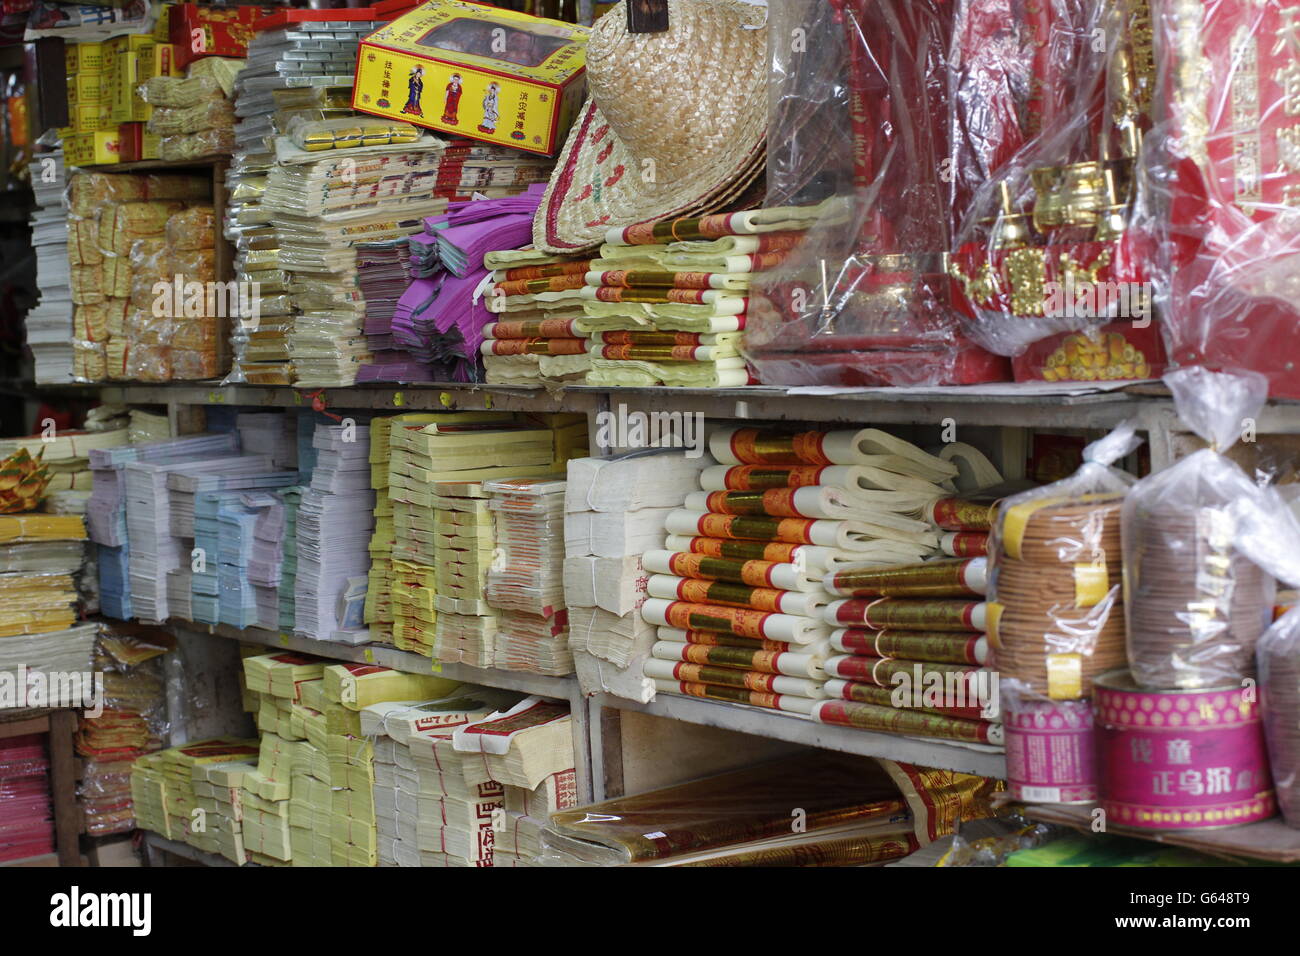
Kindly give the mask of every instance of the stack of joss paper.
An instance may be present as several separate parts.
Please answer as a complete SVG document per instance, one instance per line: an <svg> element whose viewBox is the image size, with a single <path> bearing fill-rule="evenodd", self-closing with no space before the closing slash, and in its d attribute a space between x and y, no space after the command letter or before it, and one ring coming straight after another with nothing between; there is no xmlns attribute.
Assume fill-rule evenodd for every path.
<svg viewBox="0 0 1300 956"><path fill-rule="evenodd" d="M929 524L917 518L924 504L943 491L935 482L952 477L955 466L876 429L792 434L751 429L720 429L710 436L710 452L720 464L702 471L699 491L668 516L666 549L647 553L642 560L650 576L642 615L659 629L659 639L643 671L662 691L736 702L810 716L826 695L824 662L831 656L830 631L824 612L833 599L823 586L822 576L844 564L891 564L922 559L937 550L937 536Z"/></svg>
<svg viewBox="0 0 1300 956"><path fill-rule="evenodd" d="M0 638L59 631L70 628L76 623L78 595L76 583L83 561L86 533L82 516L24 513L0 515Z"/></svg>
<svg viewBox="0 0 1300 956"><path fill-rule="evenodd" d="M571 297L552 300L541 293L582 286L593 259L556 256L529 249L489 252L483 262L491 271L492 284L485 305L493 314L494 321L484 327L481 349L487 382L506 384L583 383L590 368L588 330L581 301Z"/></svg>
<svg viewBox="0 0 1300 956"><path fill-rule="evenodd" d="M374 642L392 644L394 615L392 601L394 529L394 514L393 499L388 495L391 451L389 441L392 428L413 424L424 425L443 420L456 420L449 415L412 413L406 415L374 418L370 426L369 462L371 471L371 486L375 493L374 528L368 547L370 558L364 620ZM492 418L506 419L506 415L497 415ZM479 420L468 416L460 420Z"/></svg>
<svg viewBox="0 0 1300 956"><path fill-rule="evenodd" d="M807 750L777 760L636 795L553 813L543 836L542 866L868 866L895 861L953 831L959 822L993 815L990 799L997 782L980 777L819 750ZM791 807L798 808L802 826L791 827Z"/></svg>
<svg viewBox="0 0 1300 956"><path fill-rule="evenodd" d="M499 613L494 650L495 667L559 676L574 672L573 657L568 645L568 613L563 590L565 480L554 478L511 478L483 482L483 490L490 495L487 505L494 518L495 558L486 576L485 602Z"/></svg>
<svg viewBox="0 0 1300 956"><path fill-rule="evenodd" d="M329 772L329 834L332 864L336 866L378 866L378 833L374 790L375 772L375 742L361 733L361 714L365 708L387 701L405 701L434 699L449 696L459 686L457 682L432 676L408 674L373 665L359 664L338 664L325 668L323 687L325 704L343 708L335 714L345 722L344 726L331 726L324 740Z"/></svg>
<svg viewBox="0 0 1300 956"><path fill-rule="evenodd" d="M970 743L1001 745L1002 731L993 674L986 668L989 650L986 629L987 558L943 558L923 563L887 567L851 565L826 573L823 584L838 599L825 609L826 620L836 628L830 638L832 656L824 662L828 700L814 708L813 717L820 722L922 737L934 737Z"/></svg>
<svg viewBox="0 0 1300 956"><path fill-rule="evenodd" d="M389 440L391 451L388 493L393 505L393 576L394 642L398 647L447 661L493 666L497 615L483 597L494 547L492 519L482 481L497 478L533 477L561 471L567 458L585 453L585 416L545 415L542 427L473 417L465 425L440 422L393 426Z"/></svg>
<svg viewBox="0 0 1300 956"><path fill-rule="evenodd" d="M204 812L205 830L201 833L191 833L191 843L208 852L221 855L237 865L244 865L249 859L244 842L243 825L244 816L243 797L243 782L245 775L256 770L256 763L245 760L204 764L196 764L193 769L193 783L197 807Z"/></svg>
<svg viewBox="0 0 1300 956"><path fill-rule="evenodd" d="M538 847L535 836L544 824L546 807L575 806L577 793L565 785L563 774L555 774L534 791L509 786L494 778L490 766L481 754L456 752L452 741L457 731L495 719L518 703L517 693L463 685L447 698L418 703L390 702L373 705L362 711L362 732L375 742L375 794L380 866L469 866L482 867L515 865L534 856ZM547 792L557 794L548 803Z"/></svg>
<svg viewBox="0 0 1300 956"><path fill-rule="evenodd" d="M780 265L801 240L805 229L818 217L820 206L803 209L770 209L665 221L611 229L597 255L584 259L522 263L501 277L489 307L507 320L574 319L568 326L524 327L523 332L539 331L537 344L514 346L516 327L507 325L508 335L494 332L493 355L508 355L535 349L554 357L575 346L563 341L585 335L590 366L586 384L622 386L672 385L691 387L736 387L754 382L737 348L749 308L748 294L754 274Z"/></svg>
<svg viewBox="0 0 1300 956"><path fill-rule="evenodd" d="M139 758L131 767L131 793L137 822L140 828L153 831L169 839L196 845L203 844L204 838L198 827L208 825L205 816L195 812L199 807L195 784L195 772L200 766L249 761L257 758L258 741L229 737L220 737L191 742Z"/></svg>

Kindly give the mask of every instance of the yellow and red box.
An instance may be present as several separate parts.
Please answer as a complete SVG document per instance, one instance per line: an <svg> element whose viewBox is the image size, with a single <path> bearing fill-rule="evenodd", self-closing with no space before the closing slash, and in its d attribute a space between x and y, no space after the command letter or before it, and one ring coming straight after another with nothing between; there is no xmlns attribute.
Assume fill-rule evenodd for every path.
<svg viewBox="0 0 1300 956"><path fill-rule="evenodd" d="M551 156L561 147L585 97L585 57L588 28L459 0L434 0L403 15L368 36L360 45L352 105L355 110L407 122L446 133Z"/></svg>
<svg viewBox="0 0 1300 956"><path fill-rule="evenodd" d="M133 122L120 124L118 128L120 162L129 162L156 159L160 158L160 136L148 132L144 123Z"/></svg>
<svg viewBox="0 0 1300 956"><path fill-rule="evenodd" d="M115 124L126 122L143 122L149 118L152 109L138 95L137 88L142 81L140 65L144 62L153 63L156 43L150 35L137 35L114 37L104 43L106 87L106 100L109 106L109 118Z"/></svg>
<svg viewBox="0 0 1300 956"><path fill-rule="evenodd" d="M101 72L103 68L103 45L99 42L68 43L65 48L65 55L66 71L69 76L85 71L90 72Z"/></svg>
<svg viewBox="0 0 1300 956"><path fill-rule="evenodd" d="M178 54L175 45L167 42L158 42L154 44L152 56L148 57L141 55L138 67L138 80L141 85L153 77L162 76L184 76L184 69L180 67Z"/></svg>
<svg viewBox="0 0 1300 956"><path fill-rule="evenodd" d="M195 60L209 56L246 58L248 42L254 34L254 23L272 11L258 6L209 7L190 3L182 3L171 6L169 18L170 42L176 46L180 67L184 68Z"/></svg>
<svg viewBox="0 0 1300 956"><path fill-rule="evenodd" d="M75 106L69 105L70 128L73 133L85 133L98 131L110 128L110 124L105 119L101 118L101 109L100 104L87 104Z"/></svg>
<svg viewBox="0 0 1300 956"><path fill-rule="evenodd" d="M80 166L103 165L120 162L120 134L117 128L86 133L78 133L64 139L65 161L70 166Z"/></svg>

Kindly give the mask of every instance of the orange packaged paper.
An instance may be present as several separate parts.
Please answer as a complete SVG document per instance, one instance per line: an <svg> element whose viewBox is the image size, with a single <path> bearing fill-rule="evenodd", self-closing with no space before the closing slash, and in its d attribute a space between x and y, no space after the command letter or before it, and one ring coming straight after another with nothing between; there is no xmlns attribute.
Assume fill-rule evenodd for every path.
<svg viewBox="0 0 1300 956"><path fill-rule="evenodd" d="M585 94L585 51L589 30L585 27L457 0L439 0L419 7L373 33L360 44L352 107L359 111L404 121L448 133L552 156L563 142Z"/></svg>

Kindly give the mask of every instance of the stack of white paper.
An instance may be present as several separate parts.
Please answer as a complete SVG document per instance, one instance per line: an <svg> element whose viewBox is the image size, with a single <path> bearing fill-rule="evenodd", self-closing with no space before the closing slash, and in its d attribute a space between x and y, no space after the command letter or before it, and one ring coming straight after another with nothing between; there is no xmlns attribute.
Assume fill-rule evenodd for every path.
<svg viewBox="0 0 1300 956"><path fill-rule="evenodd" d="M665 537L663 523L676 505L698 486L700 473L714 461L707 453L690 458L685 450L634 453L609 459L586 458L569 461L566 498L564 587L569 608L570 643L580 684L587 693L608 693L643 701L653 698L653 690L640 671L654 644L654 629L641 620L638 610L646 599L649 576L642 567L641 554L662 546Z"/></svg>
<svg viewBox="0 0 1300 956"><path fill-rule="evenodd" d="M302 635L330 641L335 631L344 629L338 613L339 599L347 589L349 578L364 577L369 569L368 544L373 527L374 492L370 488L368 453L369 430L365 425L318 425L312 443L318 454L309 490L303 494L296 518L297 562L295 585L295 630Z"/></svg>
<svg viewBox="0 0 1300 956"><path fill-rule="evenodd" d="M168 480L170 474L245 473L269 470L270 460L264 456L246 456L178 464L143 461L131 462L125 466L128 535L130 539L130 578L133 610L140 620L164 622L170 615L167 597L167 574L191 561L191 548L188 541L172 536L170 524L171 513Z"/></svg>
<svg viewBox="0 0 1300 956"><path fill-rule="evenodd" d="M26 340L35 360L35 381L40 384L55 384L102 379L105 372L101 358L104 346L75 333L73 320L74 310L69 273L67 209L63 186L67 183L62 148L40 155L31 165L35 207L31 216L32 242L36 255L37 284L40 294L39 304L28 312L25 320Z"/></svg>

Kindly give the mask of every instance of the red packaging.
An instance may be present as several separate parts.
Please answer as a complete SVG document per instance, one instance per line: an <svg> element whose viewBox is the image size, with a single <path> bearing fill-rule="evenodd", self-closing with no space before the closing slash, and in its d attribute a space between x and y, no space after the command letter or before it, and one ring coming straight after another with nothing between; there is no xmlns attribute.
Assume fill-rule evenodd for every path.
<svg viewBox="0 0 1300 956"><path fill-rule="evenodd" d="M806 35L806 48L775 45L767 206L826 202L824 215L783 261L755 274L742 349L765 384L869 386L964 384L1009 378L1009 364L961 336L946 269L954 222L949 149L952 133L950 78L947 69L960 4L946 0L787 0L770 6L769 28L773 36Z"/></svg>
<svg viewBox="0 0 1300 956"><path fill-rule="evenodd" d="M1159 378L1167 369L1166 353L1160 332L1155 323L1140 327L1130 322L1118 322L1103 326L1094 332L1061 334L1038 340L1011 361L1016 381L1099 382L1129 379Z"/></svg>
<svg viewBox="0 0 1300 956"><path fill-rule="evenodd" d="M146 158L144 154L144 130L145 124L140 122L118 124L119 156L121 162L131 162L140 161Z"/></svg>
<svg viewBox="0 0 1300 956"><path fill-rule="evenodd" d="M1300 8L1291 0L1202 0L1165 9L1157 22L1160 39L1160 124L1152 135L1152 231L1162 238L1160 268L1169 286L1164 306L1169 354L1180 365L1232 366L1261 372L1269 378L1272 397L1300 398L1300 379L1295 374L1300 348L1294 333L1300 321L1300 101Z"/></svg>
<svg viewBox="0 0 1300 956"><path fill-rule="evenodd" d="M210 56L242 58L247 57L247 45L254 32L254 24L274 9L255 6L211 7L190 3L181 3L172 8L169 21L170 42L176 46L178 65L183 68L199 58Z"/></svg>

